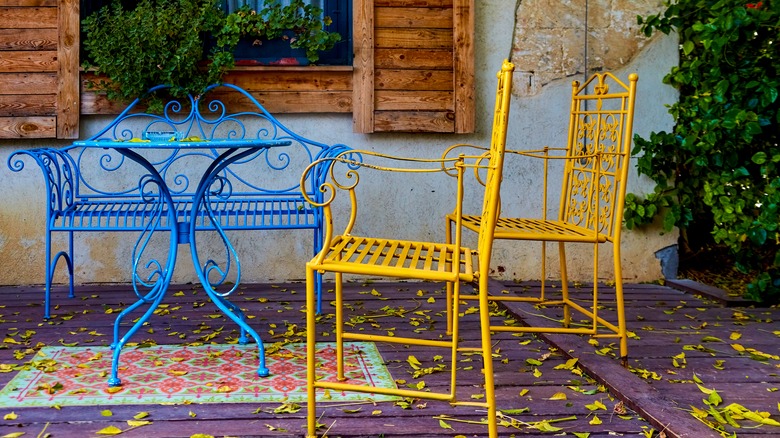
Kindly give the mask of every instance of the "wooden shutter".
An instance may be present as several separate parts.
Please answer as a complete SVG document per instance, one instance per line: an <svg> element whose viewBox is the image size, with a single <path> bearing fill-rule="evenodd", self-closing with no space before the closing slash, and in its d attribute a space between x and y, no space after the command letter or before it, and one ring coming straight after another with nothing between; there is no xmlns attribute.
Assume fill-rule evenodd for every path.
<svg viewBox="0 0 780 438"><path fill-rule="evenodd" d="M466 133L474 131L474 58L473 47L474 25L474 0L355 0L353 33L355 44L353 103L354 131L363 133L397 131L408 132L439 132Z"/></svg>
<svg viewBox="0 0 780 438"><path fill-rule="evenodd" d="M0 138L77 138L79 115L79 0L0 0L0 54Z"/></svg>

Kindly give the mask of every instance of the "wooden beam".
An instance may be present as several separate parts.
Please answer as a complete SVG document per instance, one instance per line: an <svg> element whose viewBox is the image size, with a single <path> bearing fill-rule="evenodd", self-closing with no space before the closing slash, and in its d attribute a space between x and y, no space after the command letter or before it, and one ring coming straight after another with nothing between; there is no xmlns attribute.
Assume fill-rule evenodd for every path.
<svg viewBox="0 0 780 438"><path fill-rule="evenodd" d="M250 93L271 113L352 113L352 91L326 92L286 92L277 92L255 91ZM209 95L215 97L230 107L230 111L250 111L256 108L245 99L233 93L214 93Z"/></svg>
<svg viewBox="0 0 780 438"><path fill-rule="evenodd" d="M46 117L0 117L0 139L35 138L55 138L56 134L56 119L52 116Z"/></svg>
<svg viewBox="0 0 780 438"><path fill-rule="evenodd" d="M387 132L429 132L452 133L454 130L454 114L450 112L416 111L376 111L374 115L375 119L375 127L376 131Z"/></svg>
<svg viewBox="0 0 780 438"><path fill-rule="evenodd" d="M53 7L0 7L0 17L3 17L1 26L6 29L31 29L57 28L57 8Z"/></svg>
<svg viewBox="0 0 780 438"><path fill-rule="evenodd" d="M378 7L375 12L376 16L376 28L388 27L395 28L430 28L451 29L453 19L452 8L408 8L386 7Z"/></svg>
<svg viewBox="0 0 780 438"><path fill-rule="evenodd" d="M454 111L453 98L453 93L448 91L394 91L376 90L376 110L416 110L439 111Z"/></svg>
<svg viewBox="0 0 780 438"><path fill-rule="evenodd" d="M229 72L224 79L224 82L236 85L248 91L350 91L352 86L352 69L328 70L321 70L315 67L308 68L289 70L285 69L265 70L238 70Z"/></svg>
<svg viewBox="0 0 780 438"><path fill-rule="evenodd" d="M52 94L42 95L18 94L20 95L0 95L0 114L16 117L25 116L50 116L55 113L56 103L56 95Z"/></svg>
<svg viewBox="0 0 780 438"><path fill-rule="evenodd" d="M0 60L0 73L41 72L56 72L58 68L57 55L57 51L3 51Z"/></svg>
<svg viewBox="0 0 780 438"><path fill-rule="evenodd" d="M378 7L452 7L453 3L453 0L374 0L375 6Z"/></svg>
<svg viewBox="0 0 780 438"><path fill-rule="evenodd" d="M0 29L0 50L56 50L57 46L57 29Z"/></svg>
<svg viewBox="0 0 780 438"><path fill-rule="evenodd" d="M436 50L414 49L399 48L397 49L377 49L375 52L375 68L382 69L438 69L451 71L453 68L453 54L452 50Z"/></svg>
<svg viewBox="0 0 780 438"><path fill-rule="evenodd" d="M453 40L453 33L452 29L434 29L412 28L377 28L375 31L375 44L377 48L396 48L400 47L407 48L440 49L452 50Z"/></svg>
<svg viewBox="0 0 780 438"><path fill-rule="evenodd" d="M0 73L0 94L57 94L57 77L56 73Z"/></svg>
<svg viewBox="0 0 780 438"><path fill-rule="evenodd" d="M58 67L57 120L57 138L66 139L73 139L78 138L79 132L80 101L80 75L79 62L80 40L80 0L60 0L58 19L58 57L59 63Z"/></svg>
<svg viewBox="0 0 780 438"><path fill-rule="evenodd" d="M431 70L407 70L377 69L375 75L376 89L414 91L412 90L431 91L452 91L453 85L453 74L451 71Z"/></svg>
<svg viewBox="0 0 780 438"><path fill-rule="evenodd" d="M374 0L354 0L353 9L354 68L353 97L353 131L359 133L369 133L374 132L374 22Z"/></svg>
<svg viewBox="0 0 780 438"><path fill-rule="evenodd" d="M57 7L57 0L0 0L0 7Z"/></svg>
<svg viewBox="0 0 780 438"><path fill-rule="evenodd" d="M454 48L453 58L454 68L453 87L455 95L455 112L458 116L455 121L455 133L471 133L476 129L475 100L475 55L474 51L475 15L475 9L474 0L454 0Z"/></svg>

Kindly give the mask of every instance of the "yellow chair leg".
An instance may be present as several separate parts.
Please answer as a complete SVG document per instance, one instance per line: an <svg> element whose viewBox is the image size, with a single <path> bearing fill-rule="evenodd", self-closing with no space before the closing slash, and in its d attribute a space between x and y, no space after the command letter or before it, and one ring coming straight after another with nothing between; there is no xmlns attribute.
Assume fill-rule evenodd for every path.
<svg viewBox="0 0 780 438"><path fill-rule="evenodd" d="M447 319L446 324L446 335L452 335L453 331L453 284L447 281L446 288L446 315ZM452 229L453 221L449 217L445 218L446 224L446 244L452 244ZM449 264L446 269L450 269Z"/></svg>
<svg viewBox="0 0 780 438"><path fill-rule="evenodd" d="M307 265L306 272L306 319L307 341L307 399L308 403L307 426L307 438L316 438L316 391L314 386L316 375L315 371L316 367L315 355L316 341L316 304L315 275L314 270Z"/></svg>
<svg viewBox="0 0 780 438"><path fill-rule="evenodd" d="M569 306L570 300L568 286L568 279L566 259L565 246L564 242L559 242L559 259L561 283L561 289L564 315L563 318L563 325L565 328L569 328L571 323L571 310Z"/></svg>
<svg viewBox="0 0 780 438"><path fill-rule="evenodd" d="M497 426L497 411L495 393L491 335L490 324L490 309L488 297L488 280L487 276L482 276L479 280L480 323L481 333L481 346L484 366L485 386L485 395L487 407L487 416L489 437L494 438L498 437Z"/></svg>
<svg viewBox="0 0 780 438"><path fill-rule="evenodd" d="M628 335L626 323L626 318L624 304L624 299L622 273L622 265L619 245L613 245L613 253L614 267L616 300L618 325L620 340L620 352L623 365L627 365L628 345Z"/></svg>
<svg viewBox="0 0 780 438"><path fill-rule="evenodd" d="M334 289L335 293L335 312L336 318L335 322L336 328L335 332L336 340L337 366L337 378L341 381L346 380L344 369L344 363L343 320L343 274L339 273L335 273Z"/></svg>

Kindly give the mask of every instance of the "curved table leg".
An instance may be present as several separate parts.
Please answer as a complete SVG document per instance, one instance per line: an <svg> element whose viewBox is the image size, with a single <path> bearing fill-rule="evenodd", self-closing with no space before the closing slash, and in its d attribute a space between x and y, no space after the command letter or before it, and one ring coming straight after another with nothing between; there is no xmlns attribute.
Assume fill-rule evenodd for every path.
<svg viewBox="0 0 780 438"><path fill-rule="evenodd" d="M147 228L139 237L133 250L132 263L132 269L133 287L139 299L117 316L114 325L114 338L111 346L113 353L111 375L107 383L111 387L122 385L118 373L119 358L123 347L129 340L148 320L157 308L163 299L170 283L175 265L177 253L178 239L174 202L162 178L155 168L142 156L129 149L117 149L119 153L144 167L149 173L138 182L142 185L152 184L158 188L160 195L149 195L149 191L140 190L147 195L156 199L149 199L156 202L159 208L150 216ZM169 231L171 236L168 259L165 265L154 259L147 262L144 268L152 268L150 274L141 279L138 270L144 251L152 236L157 231ZM120 326L125 317L140 307L148 303L148 308L143 314L127 331L124 335L120 337ZM170 229L165 227L157 229L164 214L163 206L167 204L167 219ZM150 291L142 295L139 290L139 282L142 287L149 287Z"/></svg>
<svg viewBox="0 0 780 438"><path fill-rule="evenodd" d="M239 342L243 344L247 343L247 333L258 344L258 376L263 377L269 376L270 372L265 363L265 354L263 342L257 332L246 323L246 318L242 310L236 305L231 302L226 298L237 289L240 282L240 262L237 253L209 208L209 196L230 197L230 186L220 184L220 173L228 166L235 161L255 153L262 148L258 147L238 150L234 148L229 149L220 155L214 161L204 174L193 199L190 225L189 230L189 241L193 263L196 272L207 294L219 309L239 326L241 330ZM226 248L226 259L224 269L220 268L217 262L209 259L202 265L197 251L196 236L196 228L201 208L204 215L208 216L212 225L220 236ZM236 279L231 289L226 292L218 292L215 287L223 282L231 268L231 260L235 260ZM212 283L210 276L215 272L218 280ZM216 188L211 187L216 183Z"/></svg>

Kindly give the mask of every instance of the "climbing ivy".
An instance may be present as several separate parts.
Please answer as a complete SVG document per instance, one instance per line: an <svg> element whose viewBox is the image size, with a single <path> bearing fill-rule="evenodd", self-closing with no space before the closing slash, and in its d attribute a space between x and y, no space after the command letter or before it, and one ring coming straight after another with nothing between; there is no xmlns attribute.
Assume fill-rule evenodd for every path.
<svg viewBox="0 0 780 438"><path fill-rule="evenodd" d="M638 155L638 172L652 178L656 184L654 192L643 199L631 193L627 197L625 217L628 229L652 222L657 215L662 215L665 229L680 228L682 251L693 245L701 247L709 242L728 248L741 272L749 273L753 279L746 292L749 298L764 301L780 300L780 154L778 143L780 120L778 93L780 86L780 59L778 33L780 26L780 0L747 3L739 0L670 0L661 14L637 18L642 30L648 37L655 31L679 33L681 62L664 77L664 82L679 90L679 101L668 109L675 121L673 132L653 132L647 140L636 135L634 153Z"/></svg>

